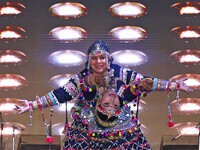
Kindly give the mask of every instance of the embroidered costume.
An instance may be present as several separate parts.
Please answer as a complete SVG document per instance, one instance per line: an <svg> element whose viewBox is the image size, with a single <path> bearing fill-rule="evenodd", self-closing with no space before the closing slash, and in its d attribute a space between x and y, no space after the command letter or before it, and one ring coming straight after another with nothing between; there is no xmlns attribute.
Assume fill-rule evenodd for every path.
<svg viewBox="0 0 200 150"><path fill-rule="evenodd" d="M137 103L137 98L141 96L146 96L151 91L178 90L180 85L176 83L166 81L155 78L147 77L135 72L128 68L121 67L118 65L112 63L112 59L109 53L109 47L101 41L96 41L88 50L88 60L86 64L86 68L81 72L72 77L65 85L48 93L44 96L32 102L33 109L37 109L40 107L44 108L46 107L58 105L76 98L76 103L73 109L75 110L72 115L73 121L71 125L66 122L66 139L64 145L63 150L75 150L79 149L83 150L92 149L96 150L97 149L102 150L106 149L121 150L150 150L150 147L140 128L140 124L135 115L131 113L130 109L126 103L133 102ZM101 95L100 89L94 81L96 76L88 77L92 72L90 65L90 60L91 56L99 53L105 54L107 63L107 69L106 73L105 86L108 86L116 90L116 92L120 99L121 110L115 113L111 112L106 112L98 105ZM149 79L152 83L152 88L148 90L139 87L139 83L145 79ZM119 78L120 82L117 87L113 88L115 78ZM86 84L86 76L88 81ZM93 86L87 86L89 85L95 85Z"/></svg>

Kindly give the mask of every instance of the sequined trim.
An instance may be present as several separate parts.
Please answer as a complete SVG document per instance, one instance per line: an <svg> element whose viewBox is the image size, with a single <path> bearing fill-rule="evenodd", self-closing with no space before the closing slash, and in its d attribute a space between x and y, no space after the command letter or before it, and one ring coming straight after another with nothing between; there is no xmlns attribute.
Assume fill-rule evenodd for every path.
<svg viewBox="0 0 200 150"><path fill-rule="evenodd" d="M64 90L68 93L69 93L70 97L71 95L73 99L75 97L78 95L78 91L76 86L71 82L70 81L66 83L63 87Z"/></svg>

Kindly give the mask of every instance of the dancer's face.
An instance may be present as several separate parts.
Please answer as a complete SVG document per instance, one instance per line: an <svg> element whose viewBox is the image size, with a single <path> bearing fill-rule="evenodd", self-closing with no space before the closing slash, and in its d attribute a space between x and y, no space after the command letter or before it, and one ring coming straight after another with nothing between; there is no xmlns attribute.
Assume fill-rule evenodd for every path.
<svg viewBox="0 0 200 150"><path fill-rule="evenodd" d="M117 92L112 91L114 90L108 89L105 94L104 94L100 103L100 105L104 110L117 112L120 108L120 101L116 93Z"/></svg>
<svg viewBox="0 0 200 150"><path fill-rule="evenodd" d="M106 59L106 55L104 54L95 54L91 56L90 65L91 69L96 73L99 74L101 74L105 72L107 67Z"/></svg>

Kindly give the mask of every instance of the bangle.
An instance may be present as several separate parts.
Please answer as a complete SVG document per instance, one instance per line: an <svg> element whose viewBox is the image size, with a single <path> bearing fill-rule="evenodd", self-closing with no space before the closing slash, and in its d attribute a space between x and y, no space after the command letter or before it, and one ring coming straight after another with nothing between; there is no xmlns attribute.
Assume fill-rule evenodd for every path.
<svg viewBox="0 0 200 150"><path fill-rule="evenodd" d="M170 92L170 88L171 84L170 82L171 81L167 82L166 87L166 92L169 93Z"/></svg>
<svg viewBox="0 0 200 150"><path fill-rule="evenodd" d="M180 82L178 81L176 81L176 90L179 91L180 87Z"/></svg>
<svg viewBox="0 0 200 150"><path fill-rule="evenodd" d="M33 110L37 110L39 108L37 102L37 100L36 100L32 102Z"/></svg>
<svg viewBox="0 0 200 150"><path fill-rule="evenodd" d="M36 101L39 109L42 110L43 108L42 109L42 104L39 96L36 96Z"/></svg>
<svg viewBox="0 0 200 150"><path fill-rule="evenodd" d="M171 82L170 86L170 90L173 91L177 90L176 89L176 82Z"/></svg>
<svg viewBox="0 0 200 150"><path fill-rule="evenodd" d="M33 111L33 104L31 100L29 103L29 111Z"/></svg>

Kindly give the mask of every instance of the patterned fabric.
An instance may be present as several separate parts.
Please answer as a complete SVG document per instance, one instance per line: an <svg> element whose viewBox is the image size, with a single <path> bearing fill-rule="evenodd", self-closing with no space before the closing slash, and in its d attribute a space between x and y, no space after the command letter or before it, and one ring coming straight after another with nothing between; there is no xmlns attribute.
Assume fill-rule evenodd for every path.
<svg viewBox="0 0 200 150"><path fill-rule="evenodd" d="M135 132L128 134L125 135L118 139L111 140L109 139L100 139L102 138L96 139L92 139L87 137L87 133L85 132L81 132L77 129L73 130L75 129L70 128L69 132L68 130L68 135L73 138L67 138L65 142L63 150L90 150L88 149L93 150L91 149L98 150L96 149L103 150L109 150L107 149L114 150L150 150L150 146L147 141L145 137L142 133L140 129L136 132Z"/></svg>
<svg viewBox="0 0 200 150"><path fill-rule="evenodd" d="M72 124L71 127L66 128L66 138L63 150L98 150L96 149L103 150L109 150L107 149L114 150L150 150L150 147L145 137L141 131L139 127L140 123L136 120L138 119L132 117L130 111L130 107L123 106L120 115L118 116L117 123L115 126L106 128L99 127L96 122L96 121L93 108L84 108L80 110L79 115Z"/></svg>
<svg viewBox="0 0 200 150"><path fill-rule="evenodd" d="M87 126L83 122L83 117L80 116L81 112L76 112L78 117L73 122L71 127L66 130L66 139L63 150L84 150L88 149L92 150L92 149L96 150L97 149L102 150L107 149L116 150L120 149L121 150L150 150L150 147L146 139L142 133L139 127L132 124L120 126L123 123L118 121L116 129L110 130L110 133L120 130L118 138L114 138L105 136L104 135L101 137L100 129L98 129L97 134L89 136L87 130L88 130ZM86 103L91 102L88 106L93 105L92 100L97 96L96 89L92 89L91 91L85 86L84 81L84 77L88 75L88 70L84 69L83 71L76 75L72 78L64 86L54 90L49 94L49 102L45 98L41 103L41 104L45 103L45 107L51 101L53 105L57 105L60 103L64 103L71 100L77 96L77 102L82 102L83 99L85 99ZM111 64L111 70L112 78L118 78L128 85L135 81L138 78L143 78L143 76L134 72L127 68L123 68L117 65ZM124 101L130 102L134 100L129 88L124 94L126 98ZM83 108L83 102L79 106L81 111ZM88 129L91 131L94 131L93 127ZM89 120L87 115L86 120ZM96 121L93 121L94 126ZM106 132L101 132L106 134ZM113 134L118 134L117 132Z"/></svg>

